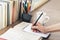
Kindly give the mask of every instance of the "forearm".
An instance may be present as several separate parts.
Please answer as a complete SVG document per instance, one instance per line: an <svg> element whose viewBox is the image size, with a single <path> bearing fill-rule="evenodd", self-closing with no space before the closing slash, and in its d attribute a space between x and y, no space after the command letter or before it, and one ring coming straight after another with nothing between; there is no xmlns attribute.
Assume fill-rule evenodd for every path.
<svg viewBox="0 0 60 40"><path fill-rule="evenodd" d="M51 32L60 31L60 23L57 24L46 27L46 32Z"/></svg>

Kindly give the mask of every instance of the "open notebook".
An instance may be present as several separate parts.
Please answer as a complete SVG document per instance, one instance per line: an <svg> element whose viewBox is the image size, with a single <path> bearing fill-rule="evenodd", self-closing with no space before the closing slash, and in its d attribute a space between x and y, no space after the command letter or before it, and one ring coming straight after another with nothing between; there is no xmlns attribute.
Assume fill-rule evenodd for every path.
<svg viewBox="0 0 60 40"><path fill-rule="evenodd" d="M39 32L40 33L33 32L31 28L32 24L27 25L24 29L25 32L28 32L33 34L38 35L42 37L47 38L49 37L50 33L46 33L46 34Z"/></svg>
<svg viewBox="0 0 60 40"><path fill-rule="evenodd" d="M17 25L13 28L11 28L4 33L5 34L0 35L0 38L3 38L7 40L36 40L41 39L39 40L43 39L39 36L30 34L30 33L25 32L22 30L26 25L27 23L22 22L22 23ZM24 24L24 25L23 26L23 24ZM29 37L28 38L28 36L29 36Z"/></svg>

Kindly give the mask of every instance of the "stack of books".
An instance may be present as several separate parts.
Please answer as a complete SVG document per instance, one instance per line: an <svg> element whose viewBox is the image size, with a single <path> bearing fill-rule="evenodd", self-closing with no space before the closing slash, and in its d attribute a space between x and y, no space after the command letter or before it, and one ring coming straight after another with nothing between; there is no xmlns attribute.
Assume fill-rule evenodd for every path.
<svg viewBox="0 0 60 40"><path fill-rule="evenodd" d="M18 13L19 15L18 10L19 10L18 7L18 0L0 0L0 30L6 27L11 24L15 23L18 19Z"/></svg>

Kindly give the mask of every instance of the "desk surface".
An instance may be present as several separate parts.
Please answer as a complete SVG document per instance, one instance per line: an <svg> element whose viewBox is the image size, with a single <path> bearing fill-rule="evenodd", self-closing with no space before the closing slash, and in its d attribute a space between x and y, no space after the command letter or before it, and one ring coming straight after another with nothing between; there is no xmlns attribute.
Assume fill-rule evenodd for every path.
<svg viewBox="0 0 60 40"><path fill-rule="evenodd" d="M45 40L59 40L60 38L59 39L60 34L59 36L60 32L54 32L56 33L51 33L51 36L47 39L42 39ZM7 29L11 27L6 27L3 31L4 32L7 30L9 30ZM0 34L2 31L1 29Z"/></svg>

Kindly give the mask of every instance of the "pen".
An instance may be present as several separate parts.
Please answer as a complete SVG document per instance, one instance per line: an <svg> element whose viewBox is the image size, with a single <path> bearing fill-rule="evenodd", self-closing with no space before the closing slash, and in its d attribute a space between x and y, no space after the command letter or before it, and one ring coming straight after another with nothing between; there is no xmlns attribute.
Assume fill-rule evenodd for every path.
<svg viewBox="0 0 60 40"><path fill-rule="evenodd" d="M36 24L43 14L43 12L42 12L36 21L33 25L33 26L36 25Z"/></svg>

